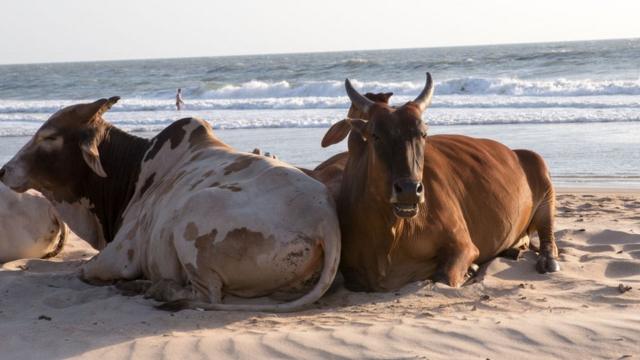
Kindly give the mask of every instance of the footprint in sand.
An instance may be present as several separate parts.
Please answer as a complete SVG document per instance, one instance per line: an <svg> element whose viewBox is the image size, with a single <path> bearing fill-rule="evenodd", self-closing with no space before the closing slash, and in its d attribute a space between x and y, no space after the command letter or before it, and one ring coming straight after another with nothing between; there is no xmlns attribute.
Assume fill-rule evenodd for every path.
<svg viewBox="0 0 640 360"><path fill-rule="evenodd" d="M119 293L112 286L94 287L93 286L89 288L77 291L72 294L67 291L62 293L49 296L43 299L42 303L50 308L59 309L67 308L72 306L84 304L97 301L119 295Z"/></svg>
<svg viewBox="0 0 640 360"><path fill-rule="evenodd" d="M616 248L612 245L606 244L588 245L584 245L570 244L572 245L567 245L573 247L582 251L593 253L612 252L617 251Z"/></svg>
<svg viewBox="0 0 640 360"><path fill-rule="evenodd" d="M14 261L8 262L2 265L2 268L8 270L23 270L32 273L71 273L77 270L77 268L84 262L80 260L57 261L53 260L33 259L20 259Z"/></svg>
<svg viewBox="0 0 640 360"><path fill-rule="evenodd" d="M605 272L605 276L609 278L622 278L640 275L640 265L637 261L627 260L616 260L610 262L607 266Z"/></svg>
<svg viewBox="0 0 640 360"><path fill-rule="evenodd" d="M590 210L594 210L594 205L591 203L587 203L589 202L585 203L576 207L577 210L583 210L581 211Z"/></svg>
<svg viewBox="0 0 640 360"><path fill-rule="evenodd" d="M624 206L625 207L629 209L636 209L640 208L640 202L638 201L632 201L634 202L625 203Z"/></svg>
<svg viewBox="0 0 640 360"><path fill-rule="evenodd" d="M627 244L623 245L623 250L626 251L640 250L640 243L635 243L637 244Z"/></svg>
<svg viewBox="0 0 640 360"><path fill-rule="evenodd" d="M626 232L613 230L604 230L599 233L593 235L587 242L591 244L640 244L640 234L631 234Z"/></svg>

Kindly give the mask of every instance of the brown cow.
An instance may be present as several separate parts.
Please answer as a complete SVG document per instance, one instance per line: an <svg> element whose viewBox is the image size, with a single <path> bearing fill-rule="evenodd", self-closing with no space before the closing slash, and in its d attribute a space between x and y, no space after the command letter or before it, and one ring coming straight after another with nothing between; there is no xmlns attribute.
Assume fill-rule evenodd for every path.
<svg viewBox="0 0 640 360"><path fill-rule="evenodd" d="M512 150L495 141L456 135L427 136L427 126L422 120L422 113L431 102L434 85L428 73L426 86L417 98L397 108L390 107L385 101L373 101L361 95L346 81L346 90L353 104L368 121L351 117L335 124L329 129L322 142L324 147L339 142L351 132L348 141L348 156L340 153L319 166L316 171L333 167L334 180L344 162L344 171L337 201L343 244L341 267L347 286L352 290L387 291L398 288L408 283L433 277L455 287L463 285L474 262L486 262L505 250L518 246L524 236L536 230L540 238L540 256L536 267L541 273L558 271L557 250L553 234L554 190L544 160L537 154L527 150Z"/></svg>

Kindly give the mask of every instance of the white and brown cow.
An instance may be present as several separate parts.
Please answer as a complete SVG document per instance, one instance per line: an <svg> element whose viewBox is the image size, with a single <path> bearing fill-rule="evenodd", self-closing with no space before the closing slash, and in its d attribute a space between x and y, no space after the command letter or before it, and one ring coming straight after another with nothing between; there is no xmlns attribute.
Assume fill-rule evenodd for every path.
<svg viewBox="0 0 640 360"><path fill-rule="evenodd" d="M146 294L166 303L167 310L194 307L209 309L242 310L291 311L319 299L331 284L336 274L340 256L340 232L335 207L325 187L293 167L275 159L235 151L218 139L205 121L189 118L176 121L151 140L142 139L123 132L105 121L101 116L120 98L115 97L65 108L52 115L31 140L0 172L0 180L19 192L34 187L52 201L72 229L102 252L81 267L81 278L91 282L108 282L125 279L149 279L151 284ZM276 305L221 304L224 293L247 298L274 295L298 300Z"/></svg>
<svg viewBox="0 0 640 360"><path fill-rule="evenodd" d="M49 201L36 192L17 193L0 182L0 263L26 258L48 258L57 255L62 249L68 234L68 228Z"/></svg>

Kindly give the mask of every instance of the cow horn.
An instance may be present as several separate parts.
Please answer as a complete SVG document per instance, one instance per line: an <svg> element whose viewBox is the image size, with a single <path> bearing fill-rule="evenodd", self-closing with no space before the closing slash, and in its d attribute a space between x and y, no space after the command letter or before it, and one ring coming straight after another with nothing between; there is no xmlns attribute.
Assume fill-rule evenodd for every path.
<svg viewBox="0 0 640 360"><path fill-rule="evenodd" d="M413 102L417 105L422 113L431 103L434 91L434 84L431 76L428 71L426 74L426 83L424 88L422 91Z"/></svg>
<svg viewBox="0 0 640 360"><path fill-rule="evenodd" d="M345 87L349 98L353 104L357 108L364 113L368 113L370 109L374 102L357 92L353 87L349 79L345 79Z"/></svg>

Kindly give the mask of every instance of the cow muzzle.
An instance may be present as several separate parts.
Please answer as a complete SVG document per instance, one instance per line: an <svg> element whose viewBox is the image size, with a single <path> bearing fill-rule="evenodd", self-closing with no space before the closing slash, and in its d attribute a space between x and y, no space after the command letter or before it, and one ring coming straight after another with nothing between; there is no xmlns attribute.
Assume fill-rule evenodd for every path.
<svg viewBox="0 0 640 360"><path fill-rule="evenodd" d="M416 216L418 212L418 205L424 202L424 186L421 182L406 178L405 178L394 181L392 188L391 205L392 205L395 215L402 218L412 218Z"/></svg>
<svg viewBox="0 0 640 360"><path fill-rule="evenodd" d="M22 169L14 169L8 165L4 165L0 170L0 182L4 183L8 187L17 192L21 193L31 188L23 171L19 171Z"/></svg>

